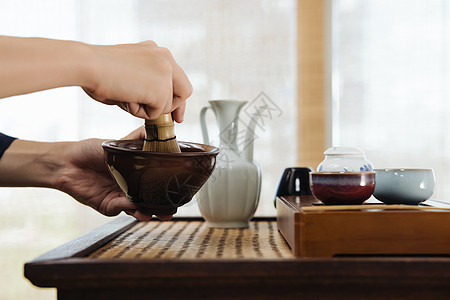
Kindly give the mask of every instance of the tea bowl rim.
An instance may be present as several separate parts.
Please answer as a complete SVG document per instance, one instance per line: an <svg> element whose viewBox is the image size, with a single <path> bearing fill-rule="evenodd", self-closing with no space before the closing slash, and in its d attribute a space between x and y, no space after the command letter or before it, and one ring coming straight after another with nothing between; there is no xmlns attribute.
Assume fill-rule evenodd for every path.
<svg viewBox="0 0 450 300"><path fill-rule="evenodd" d="M210 151L200 152L183 152L179 153L161 152L144 151L135 149L130 149L114 146L110 144L117 142L125 142L140 141L144 141L141 139L113 139L109 140L103 141L101 145L104 150L109 151L115 151L125 153L132 153L147 156L155 156L182 157L201 156L216 155L220 152L220 148L210 145L193 142L178 141L179 144L197 145L203 147L211 147Z"/></svg>
<svg viewBox="0 0 450 300"><path fill-rule="evenodd" d="M432 168L411 168L405 167L407 168L374 168L374 172L412 172L419 171L434 172Z"/></svg>
<svg viewBox="0 0 450 300"><path fill-rule="evenodd" d="M325 175L366 175L375 174L375 171L317 171L315 172L310 172L310 175L320 175L318 176Z"/></svg>

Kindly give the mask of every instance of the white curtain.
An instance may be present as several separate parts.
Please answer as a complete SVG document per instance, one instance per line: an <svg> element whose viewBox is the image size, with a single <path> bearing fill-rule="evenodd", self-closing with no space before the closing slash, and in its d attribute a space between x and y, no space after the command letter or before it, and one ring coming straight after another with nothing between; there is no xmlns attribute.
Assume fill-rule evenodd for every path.
<svg viewBox="0 0 450 300"><path fill-rule="evenodd" d="M364 149L369 159L379 168L392 167L433 168L436 176L436 186L433 198L450 202L449 168L450 158L450 85L450 4L447 0L339 0L332 2L333 15L332 26L333 93L333 144L358 146Z"/></svg>
<svg viewBox="0 0 450 300"><path fill-rule="evenodd" d="M238 99L252 101L262 92L282 110L281 114L265 120L264 126L256 131L255 158L263 167L263 187L257 215L275 215L273 200L279 177L285 167L296 166L296 0L270 1L251 0L247 1L194 0L190 1L168 0L149 1L115 0L22 0L18 1L0 1L0 35L31 36L76 40L96 44L126 43L152 40L169 49L188 75L194 87L194 92L189 101L184 124L175 126L178 140L202 142L199 120L199 110L211 99ZM49 291L32 289L22 276L22 263L110 220L91 209L81 205L61 192L43 189L18 189L0 188L0 199L0 299L31 299L48 298ZM142 120L132 117L118 108L100 104L92 100L77 87L68 87L0 100L0 131L24 139L46 141L77 140L92 137L117 139L143 124ZM178 215L200 215L195 200L179 210ZM212 113L208 118L212 137L219 136Z"/></svg>

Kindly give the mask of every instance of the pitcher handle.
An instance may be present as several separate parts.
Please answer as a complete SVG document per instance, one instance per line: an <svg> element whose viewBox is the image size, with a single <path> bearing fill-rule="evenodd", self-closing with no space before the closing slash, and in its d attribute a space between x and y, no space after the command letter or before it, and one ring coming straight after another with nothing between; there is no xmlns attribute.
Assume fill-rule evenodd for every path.
<svg viewBox="0 0 450 300"><path fill-rule="evenodd" d="M205 116L207 111L210 107L208 106L204 107L203 107L200 112L200 121L202 132L203 137L204 141L205 144L209 145L209 138L207 129L206 124Z"/></svg>

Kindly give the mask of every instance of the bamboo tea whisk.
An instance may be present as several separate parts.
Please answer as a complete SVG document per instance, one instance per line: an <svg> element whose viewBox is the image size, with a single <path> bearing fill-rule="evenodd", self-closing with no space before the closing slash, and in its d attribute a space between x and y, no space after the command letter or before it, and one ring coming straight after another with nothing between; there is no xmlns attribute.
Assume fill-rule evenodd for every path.
<svg viewBox="0 0 450 300"><path fill-rule="evenodd" d="M164 114L156 119L152 120L145 120L145 137L142 151L165 152L180 153L181 151L175 136L174 125L171 113L167 114Z"/></svg>

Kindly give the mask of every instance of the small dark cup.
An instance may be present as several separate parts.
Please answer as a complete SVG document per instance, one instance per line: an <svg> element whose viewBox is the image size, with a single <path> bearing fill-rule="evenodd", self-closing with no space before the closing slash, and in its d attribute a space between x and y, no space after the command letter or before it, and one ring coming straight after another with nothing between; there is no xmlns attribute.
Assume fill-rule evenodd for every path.
<svg viewBox="0 0 450 300"><path fill-rule="evenodd" d="M313 169L308 167L291 167L285 169L280 179L274 202L276 208L276 197L285 196L293 196L308 195L312 195L310 187L310 180L309 173L314 171Z"/></svg>
<svg viewBox="0 0 450 300"><path fill-rule="evenodd" d="M375 187L375 172L366 172L314 172L310 173L311 190L314 197L322 202L326 205L360 205L373 194Z"/></svg>

